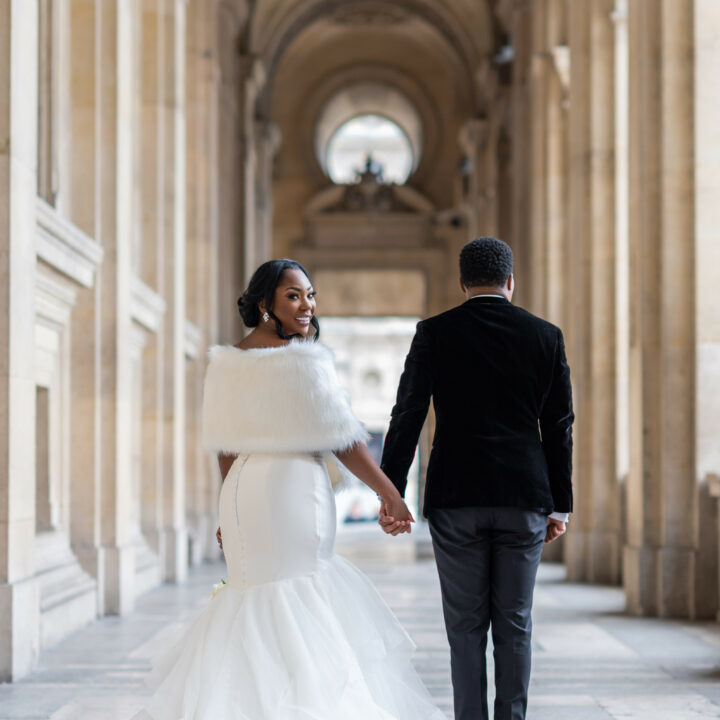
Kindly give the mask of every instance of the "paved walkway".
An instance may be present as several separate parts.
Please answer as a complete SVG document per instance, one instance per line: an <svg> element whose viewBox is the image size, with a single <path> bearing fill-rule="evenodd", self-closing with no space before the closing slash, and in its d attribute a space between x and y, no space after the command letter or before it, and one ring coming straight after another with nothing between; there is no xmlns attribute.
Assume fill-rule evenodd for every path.
<svg viewBox="0 0 720 720"><path fill-rule="evenodd" d="M564 583L562 567L545 565L541 569L535 604L535 646L533 680L528 720L597 720L610 718L640 720L689 720L693 718L720 718L720 624L686 623L624 617L622 595L619 590ZM205 603L210 586L224 573L222 564L206 565L192 572L190 581L181 586L162 586L139 600L137 611L125 618L106 618L82 630L43 655L37 670L29 677L11 685L0 685L0 720L127 720L138 708L145 691L142 681L148 667L148 650L163 643ZM368 573L417 643L416 665L437 702L452 719L448 650L441 619L440 598L434 566L425 549L416 559L409 538L385 538L358 527L338 541L338 550Z"/></svg>

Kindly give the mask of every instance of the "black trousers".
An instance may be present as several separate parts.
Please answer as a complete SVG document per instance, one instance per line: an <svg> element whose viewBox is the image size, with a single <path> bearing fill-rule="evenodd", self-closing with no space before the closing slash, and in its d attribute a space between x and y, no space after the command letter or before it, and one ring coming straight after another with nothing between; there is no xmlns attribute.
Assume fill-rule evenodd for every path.
<svg viewBox="0 0 720 720"><path fill-rule="evenodd" d="M486 653L488 627L492 628L494 652L496 697L494 711L494 720L521 720L525 719L531 664L531 610L535 581L547 525L547 515L535 511L512 508L473 508L432 509L429 522L441 586L445 624L451 651L452 677L456 720L488 720Z"/></svg>

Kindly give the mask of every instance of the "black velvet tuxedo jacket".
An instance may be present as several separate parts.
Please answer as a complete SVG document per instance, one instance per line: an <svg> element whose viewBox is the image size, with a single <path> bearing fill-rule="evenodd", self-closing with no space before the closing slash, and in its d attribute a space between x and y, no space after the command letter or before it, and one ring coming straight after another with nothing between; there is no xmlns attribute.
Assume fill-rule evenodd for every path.
<svg viewBox="0 0 720 720"><path fill-rule="evenodd" d="M405 365L383 451L382 468L403 495L406 487L408 472L432 396L437 421L427 474L423 513L430 516L433 508L475 507L516 507L548 512L570 512L572 508L572 424L574 419L569 371L561 329L496 296L485 296L472 298L460 306L419 323Z"/></svg>

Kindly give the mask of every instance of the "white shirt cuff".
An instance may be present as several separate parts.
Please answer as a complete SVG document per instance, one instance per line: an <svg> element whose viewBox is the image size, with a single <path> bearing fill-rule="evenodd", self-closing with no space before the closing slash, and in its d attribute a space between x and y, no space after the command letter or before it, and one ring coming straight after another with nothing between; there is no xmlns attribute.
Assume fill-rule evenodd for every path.
<svg viewBox="0 0 720 720"><path fill-rule="evenodd" d="M550 519L556 520L567 523L569 519L569 513L554 512L549 515Z"/></svg>

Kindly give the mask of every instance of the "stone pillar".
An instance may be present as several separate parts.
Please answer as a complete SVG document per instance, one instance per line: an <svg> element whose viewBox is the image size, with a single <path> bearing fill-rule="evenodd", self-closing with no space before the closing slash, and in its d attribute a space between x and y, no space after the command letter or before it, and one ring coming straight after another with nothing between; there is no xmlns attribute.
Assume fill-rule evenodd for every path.
<svg viewBox="0 0 720 720"><path fill-rule="evenodd" d="M225 343L236 343L243 335L243 325L237 309L236 300L244 288L242 245L244 236L242 211L244 194L243 151L242 142L246 130L241 98L244 74L240 66L246 65L245 59L236 55L236 40L243 29L231 21L230 13L224 13L222 6L218 6L214 31L217 38L218 65L220 69L217 92L216 136L219 149L216 194L218 206L217 221L217 265L218 339Z"/></svg>
<svg viewBox="0 0 720 720"><path fill-rule="evenodd" d="M488 121L480 118L474 118L465 122L459 132L458 141L467 163L465 171L465 186L462 193L461 206L465 212L468 239L472 239L480 236L489 234L481 222L480 191L482 163L482 155L487 144L488 126Z"/></svg>
<svg viewBox="0 0 720 720"><path fill-rule="evenodd" d="M532 22L529 37L529 87L530 147L526 177L529 184L529 204L525 211L529 217L528 234L528 264L525 281L530 280L530 292L527 305L528 309L542 317L546 317L547 259L547 138L548 131L547 119L548 88L552 69L551 58L546 50L547 0L540 0L533 4Z"/></svg>
<svg viewBox="0 0 720 720"><path fill-rule="evenodd" d="M483 98L484 116L480 121L483 125L477 144L474 164L476 191L472 201L474 205L477 230L472 236L482 235L500 237L499 174L500 174L498 153L499 137L507 100L504 90L500 84L498 70L490 58L486 58L480 64L475 76L478 95Z"/></svg>
<svg viewBox="0 0 720 720"><path fill-rule="evenodd" d="M705 551L701 557L695 582L698 606L697 615L701 617L712 616L718 605L718 585L712 587L707 578L718 577L717 557L719 537L716 518L708 506L705 486L713 480L720 484L720 443L717 438L720 425L720 202L720 125L717 121L720 111L720 51L720 5L712 0L695 0L694 25L694 114L695 156L694 171L695 205L694 212L696 239L695 266L696 273L695 296L697 305L696 410L697 481L700 485L700 545ZM714 551L703 546L709 528Z"/></svg>
<svg viewBox="0 0 720 720"><path fill-rule="evenodd" d="M97 239L104 248L103 264L98 279L102 334L100 363L102 368L101 391L102 502L101 507L100 548L105 614L124 614L134 607L134 551L132 547L131 418L131 401L132 370L129 353L131 325L130 313L131 247L129 240L133 233L133 68L132 7L122 0L96 2L99 51L97 111L98 115L98 192L95 198L101 201Z"/></svg>
<svg viewBox="0 0 720 720"><path fill-rule="evenodd" d="M262 160L259 154L262 141L262 124L255 122L256 102L266 81L265 68L260 60L250 57L243 57L242 62L243 76L241 94L241 129L243 220L242 244L243 250L243 269L244 285L246 286L253 272L262 261L258 245L259 238L262 234L261 220L258 216L258 194L263 192L258 188L259 170Z"/></svg>
<svg viewBox="0 0 720 720"><path fill-rule="evenodd" d="M194 541L191 545L195 559L201 554L205 557L217 557L217 549L214 534L217 523L217 493L220 487L217 464L212 457L212 464L200 445L202 387L205 368L204 355L207 346L215 341L216 318L210 318L217 304L211 301L217 288L213 278L213 259L216 255L217 230L215 217L216 197L213 193L213 179L217 171L217 155L215 113L217 71L210 12L202 0L192 0L188 5L187 26L193 28L187 39L187 138L187 230L186 297L188 319L203 330L198 357L188 360L186 416L188 485L188 523L194 530Z"/></svg>
<svg viewBox="0 0 720 720"><path fill-rule="evenodd" d="M73 549L84 569L98 580L98 608L105 608L104 596L103 567L100 561L100 542L102 475L102 420L101 387L102 283L97 281L93 288L80 290L73 314L71 372L73 431L71 441L71 504L71 540ZM98 143L101 116L98 94L102 65L98 32L100 12L97 7L97 0L73 0L71 7L71 68L70 129L72 136L72 162L70 166L70 194L66 199L71 212L70 219L90 237L99 238L102 232L101 216L102 202L99 170L101 153Z"/></svg>
<svg viewBox="0 0 720 720"><path fill-rule="evenodd" d="M149 0L142 4L141 27L141 114L140 142L141 148L142 257L140 271L141 280L163 297L165 280L164 273L167 251L165 212L165 120L164 87L167 75L165 45L167 41L163 0ZM163 488L165 451L164 442L164 379L165 331L163 322L147 340L142 359L143 403L141 514L141 525L143 534L160 560L163 574L166 549Z"/></svg>
<svg viewBox="0 0 720 720"><path fill-rule="evenodd" d="M186 275L185 160L185 31L186 0L164 0L164 56L165 80L163 85L164 111L161 122L164 148L164 232L166 252L163 264L163 294L167 307L164 330L163 371L164 380L163 433L164 451L163 474L164 507L163 512L164 533L166 543L165 578L175 582L183 580L187 573L187 554L185 450L185 333L186 311L185 284Z"/></svg>
<svg viewBox="0 0 720 720"><path fill-rule="evenodd" d="M545 235L546 253L545 298L544 305L547 319L564 329L567 325L569 296L568 287L571 276L568 263L569 243L567 228L568 209L567 204L568 191L567 122L569 95L570 52L568 47L564 3L554 0L548 3L546 25L546 48L552 69L548 74L546 85L546 150Z"/></svg>
<svg viewBox="0 0 720 720"><path fill-rule="evenodd" d="M271 259L272 249L273 205L272 197L273 193L273 163L282 142L282 134L278 126L271 122L256 123L256 144L257 175L255 185L255 196L256 204L254 236L245 236L246 245L254 244L253 272L258 265L267 260Z"/></svg>
<svg viewBox="0 0 720 720"><path fill-rule="evenodd" d="M567 539L569 576L573 579L616 584L619 580L619 507L620 491L616 475L615 448L616 353L615 348L615 314L614 75L614 29L611 16L612 0L585 0L571 5L569 12L569 34L571 65L570 105L570 236L572 240L572 297L569 331L576 411L575 476L577 496L572 532Z"/></svg>
<svg viewBox="0 0 720 720"><path fill-rule="evenodd" d="M0 681L14 680L28 672L37 656L39 643L39 594L34 574L35 528L35 419L36 393L34 376L35 328L35 225L37 145L37 79L38 33L37 3L27 3L22 0L0 0L0 267L5 280L0 290L0 474L3 480L0 484Z"/></svg>
<svg viewBox="0 0 720 720"><path fill-rule="evenodd" d="M529 308L533 297L532 259L530 246L531 230L531 220L529 211L531 200L531 184L528 176L531 165L531 138L532 128L531 101L532 5L528 0L514 0L511 12L511 33L515 55L513 67L513 81L511 101L512 111L512 207L511 212L512 230L509 242L514 252L517 284L515 294L515 303Z"/></svg>
<svg viewBox="0 0 720 720"><path fill-rule="evenodd" d="M620 484L620 536L622 545L626 544L626 515L625 511L629 465L629 367L630 345L630 304L629 297L630 279L629 258L630 254L629 219L628 133L629 129L628 52L628 39L627 22L628 0L616 0L612 18L615 24L615 214L616 304L616 474Z"/></svg>
<svg viewBox="0 0 720 720"><path fill-rule="evenodd" d="M629 129L630 162L631 312L630 414L631 452L627 507L628 541L624 555L624 576L629 612L669 617L694 617L697 609L696 574L697 563L696 410L696 298L692 290L695 276L694 138L693 5L665 0L633 0L629 5L630 124Z"/></svg>

